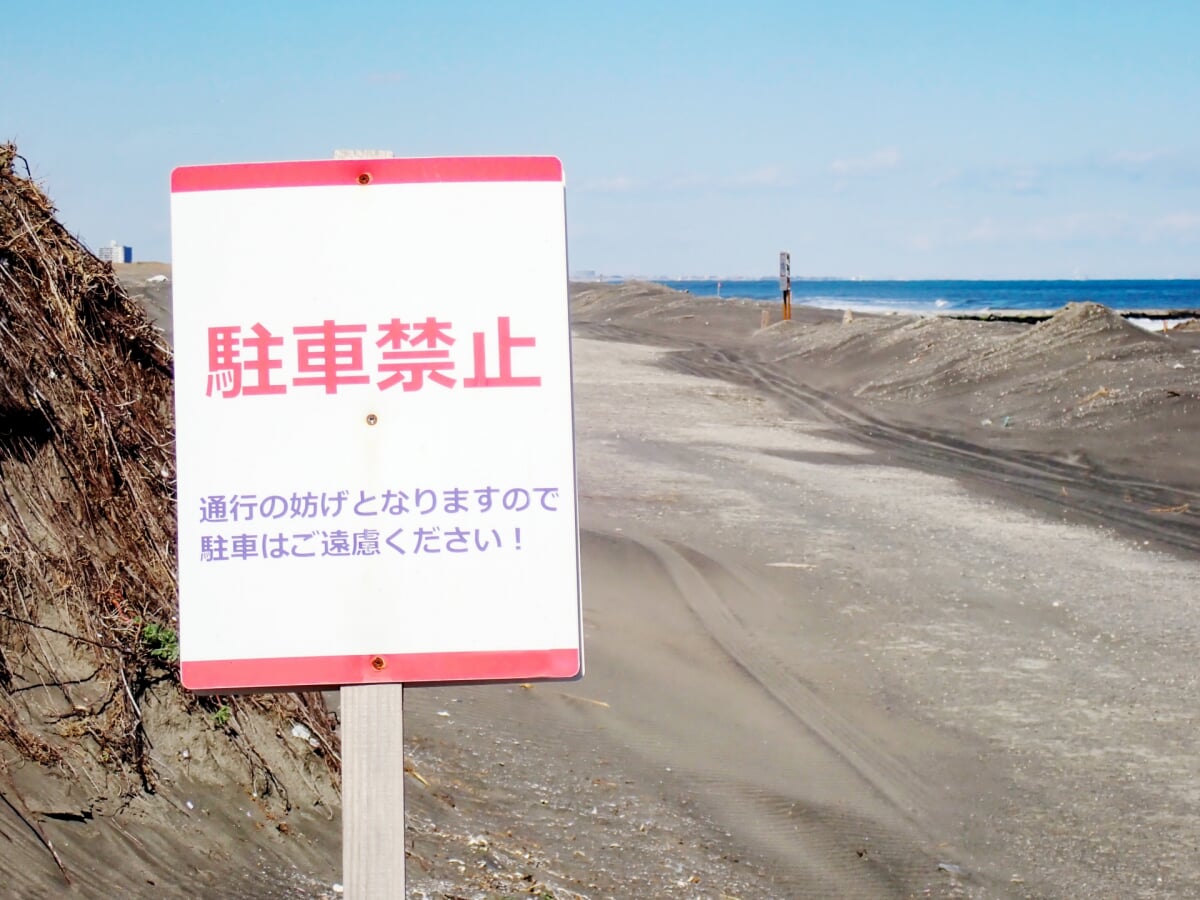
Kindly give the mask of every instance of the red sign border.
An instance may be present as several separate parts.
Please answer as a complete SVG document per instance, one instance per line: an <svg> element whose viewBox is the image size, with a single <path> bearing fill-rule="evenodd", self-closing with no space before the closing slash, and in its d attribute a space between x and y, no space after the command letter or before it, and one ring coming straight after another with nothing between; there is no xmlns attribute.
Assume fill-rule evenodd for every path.
<svg viewBox="0 0 1200 900"><path fill-rule="evenodd" d="M563 182L563 167L558 157L431 157L423 158L348 159L190 166L175 168L171 175L171 192L176 193L294 187L394 184L490 182Z"/></svg>
<svg viewBox="0 0 1200 900"><path fill-rule="evenodd" d="M277 689L303 689L360 684L483 681L527 681L541 679L573 679L581 673L582 659L579 648L562 649L391 654L209 660L186 660L181 663L181 681L188 690L210 692Z"/></svg>

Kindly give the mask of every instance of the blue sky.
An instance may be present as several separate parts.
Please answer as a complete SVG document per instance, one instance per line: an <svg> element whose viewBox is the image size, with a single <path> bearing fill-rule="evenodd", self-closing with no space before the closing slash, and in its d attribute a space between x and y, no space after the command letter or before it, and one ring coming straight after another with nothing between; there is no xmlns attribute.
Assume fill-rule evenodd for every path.
<svg viewBox="0 0 1200 900"><path fill-rule="evenodd" d="M571 269L641 275L772 275L780 249L792 252L793 275L911 278L1200 277L1200 2L866 2L612 2L271 3L45 2L7 7L0 37L0 139L13 139L60 210L60 218L94 248L118 238L141 259L169 259L168 177L181 164L327 157L339 147L387 148L404 155L555 154L566 168Z"/></svg>

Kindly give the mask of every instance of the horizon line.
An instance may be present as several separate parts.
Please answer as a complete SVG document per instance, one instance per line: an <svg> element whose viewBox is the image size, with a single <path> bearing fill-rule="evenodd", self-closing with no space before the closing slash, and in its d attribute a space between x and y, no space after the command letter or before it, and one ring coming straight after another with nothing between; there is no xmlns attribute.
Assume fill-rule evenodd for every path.
<svg viewBox="0 0 1200 900"><path fill-rule="evenodd" d="M964 277L928 276L793 276L790 282L976 282L1071 282L1176 281L1200 281L1200 274L1189 275L1117 276L1104 275L1039 277L1035 276L1013 277L996 277L978 276ZM773 274L757 276L740 275L704 276L689 275L683 276L595 273L589 278L578 278L583 270L578 270L569 276L569 281L596 281L615 280L661 282L716 282L778 281L779 277Z"/></svg>

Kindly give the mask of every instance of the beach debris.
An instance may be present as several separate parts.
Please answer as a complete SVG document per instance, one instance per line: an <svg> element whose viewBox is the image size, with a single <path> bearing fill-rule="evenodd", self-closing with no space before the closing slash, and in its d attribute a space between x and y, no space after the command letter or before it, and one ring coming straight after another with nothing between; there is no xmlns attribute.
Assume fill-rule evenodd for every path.
<svg viewBox="0 0 1200 900"><path fill-rule="evenodd" d="M608 702L585 697L564 692L560 694L567 699L579 702L586 703L604 708L611 708Z"/></svg>
<svg viewBox="0 0 1200 900"><path fill-rule="evenodd" d="M146 283L151 284L158 284L165 283L169 280L167 276L162 274L161 274L151 276L146 279Z"/></svg>
<svg viewBox="0 0 1200 900"><path fill-rule="evenodd" d="M1083 406L1101 398L1109 397L1112 392L1107 388L1102 386L1079 401L1078 405Z"/></svg>
<svg viewBox="0 0 1200 900"><path fill-rule="evenodd" d="M963 867L959 865L947 862L939 862L936 867L938 871L943 871L956 877L964 877L968 874Z"/></svg>
<svg viewBox="0 0 1200 900"><path fill-rule="evenodd" d="M1008 415L1003 417L1001 424L1003 428L1007 428L1011 427L1012 421L1012 417Z"/></svg>
<svg viewBox="0 0 1200 900"><path fill-rule="evenodd" d="M1182 514L1190 511L1190 503L1186 502L1177 506L1161 507L1150 508L1147 512L1159 514Z"/></svg>
<svg viewBox="0 0 1200 900"><path fill-rule="evenodd" d="M291 731L292 736L304 741L314 750L319 750L321 746L321 742L312 732L308 727L299 722L294 722Z"/></svg>
<svg viewBox="0 0 1200 900"><path fill-rule="evenodd" d="M769 567L784 568L790 568L806 570L813 570L817 568L816 564L803 563L787 561L778 561L765 564Z"/></svg>
<svg viewBox="0 0 1200 900"><path fill-rule="evenodd" d="M852 310L846 309L843 314L842 320L842 324L851 324L854 320L854 315Z"/></svg>
<svg viewBox="0 0 1200 900"><path fill-rule="evenodd" d="M428 781L415 769L411 763L405 761L403 769L405 773L410 775L424 786L428 788L430 786Z"/></svg>

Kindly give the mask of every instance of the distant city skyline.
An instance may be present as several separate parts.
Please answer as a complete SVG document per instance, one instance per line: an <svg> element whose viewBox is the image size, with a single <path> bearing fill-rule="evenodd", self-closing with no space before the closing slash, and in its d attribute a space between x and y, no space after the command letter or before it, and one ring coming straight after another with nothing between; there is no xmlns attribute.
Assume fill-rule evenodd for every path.
<svg viewBox="0 0 1200 900"><path fill-rule="evenodd" d="M381 147L400 156L554 154L566 170L570 269L605 273L716 272L771 277L779 250L791 251L793 275L871 279L1200 278L1200 68L1194 61L1200 4L1183 0L981 4L852 0L839 4L769 0L717 7L671 1L574 7L549 2L404 5L381 3L256 5L204 8L116 0L108 4L25 4L8 10L0 73L10 87L0 139L14 139L68 227L96 251L114 241L133 246L135 259L170 261L168 187L171 168L187 164L330 157L336 148Z"/></svg>

